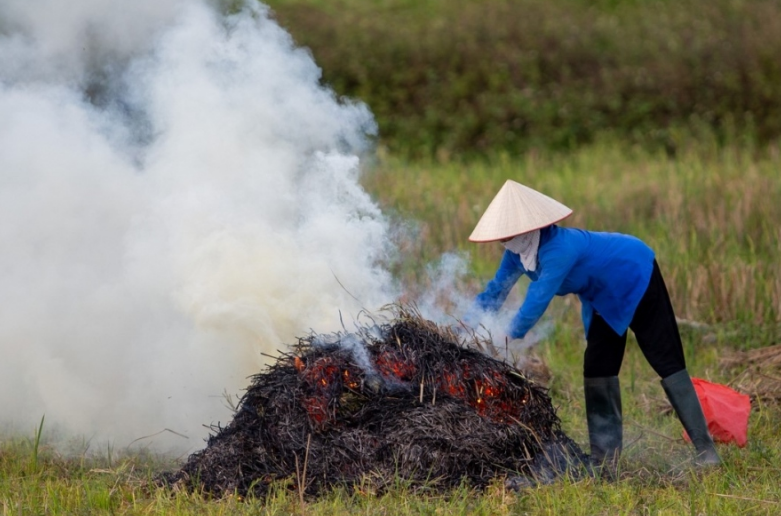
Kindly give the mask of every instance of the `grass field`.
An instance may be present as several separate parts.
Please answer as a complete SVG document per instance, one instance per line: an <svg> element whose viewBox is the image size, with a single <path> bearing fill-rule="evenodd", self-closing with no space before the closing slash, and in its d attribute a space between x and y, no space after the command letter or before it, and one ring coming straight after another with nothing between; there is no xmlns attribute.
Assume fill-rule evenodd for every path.
<svg viewBox="0 0 781 516"><path fill-rule="evenodd" d="M759 153L750 149L695 147L675 159L607 143L566 154L539 155L531 154L519 159L501 156L491 160L467 163L406 163L383 159L367 179L368 190L376 192L384 208L402 219L417 219L415 242L404 247L411 254L400 261L410 284L421 283L419 264L436 259L441 253L455 249L470 252L473 273L481 282L491 276L503 250L497 245L474 245L466 239L484 209L506 179L513 178L566 203L576 213L563 224L596 230L626 232L642 238L655 249L680 317L707 323L736 324L771 331L781 319L781 279L778 274L781 257L781 230L775 221L781 216L781 178L778 171L781 160L775 147ZM764 344L778 338L778 334L770 332Z"/></svg>
<svg viewBox="0 0 781 516"><path fill-rule="evenodd" d="M469 254L469 273L457 283L470 296L490 277L500 255L500 246L468 244L466 237L482 211L506 178L516 179L561 200L576 211L565 225L633 233L654 246L680 318L697 323L682 326L689 369L692 375L728 384L739 371L724 369L720 359L736 350L753 348L781 342L781 203L781 157L777 146L766 149L697 147L670 158L616 144L599 144L568 154L502 156L475 162L408 162L380 154L364 177L364 184L396 224L406 229L399 238L400 254L390 264L412 297L426 288L426 266L451 250ZM267 500L207 500L200 496L149 488L147 482L159 470L175 467L175 459L120 450L60 456L46 426L0 440L0 512L1 516L43 514L527 514L777 514L781 509L781 433L781 409L760 401L753 404L747 448L720 445L724 466L700 472L688 468L688 448L682 441L680 424L671 415L663 415L664 399L658 380L631 341L621 374L625 419L625 447L619 480L611 484L591 479L575 482L565 480L519 493L506 492L500 482L482 494L465 488L446 494L412 492L403 485L382 496L346 491L301 504L291 482ZM552 370L551 395L563 421L564 430L587 449L587 442L580 370L584 343L575 299L557 299L549 310L556 329L536 349Z"/></svg>
<svg viewBox="0 0 781 516"><path fill-rule="evenodd" d="M696 377L733 385L747 371L745 363L724 361L736 353L781 343L781 14L780 0L371 0L269 0L276 17L298 45L308 47L333 93L363 102L374 113L379 130L376 152L365 158L362 183L391 222L397 251L385 264L400 284L404 302L415 302L432 290L432 272L452 252L463 258L466 273L452 276L452 290L470 300L491 277L503 251L499 244L475 245L466 240L480 215L508 177L551 195L575 210L562 225L634 234L654 247L680 320L689 372ZM621 374L625 422L625 448L616 482L566 479L519 492L507 492L501 479L484 492L465 487L449 492L413 490L403 482L383 495L349 487L320 499L300 500L295 477L279 484L267 499L216 499L151 486L156 473L176 468L183 458L90 444L87 436L69 436L68 447L47 418L36 428L0 429L0 516L59 515L409 514L728 515L781 514L781 405L760 396L753 401L748 446L718 445L725 464L710 470L692 470L680 423L670 413L660 383L631 338ZM584 341L577 298L555 298L545 317L552 330L533 350L552 371L549 389L566 433L588 451L581 369ZM89 97L89 114L103 109L101 78L114 75L115 67L102 67L74 97ZM9 82L0 74L0 89L24 89L38 64L0 55L22 74ZM14 8L1 10L0 38L14 33ZM101 64L101 39L94 39L81 58ZM143 120L135 148L158 138ZM133 102L110 107L132 119ZM48 182L39 186L46 200L59 194ZM35 150L58 167L62 164L43 146ZM88 23L75 28L90 40L94 27ZM239 8L241 1L219 0L224 9ZM42 61L56 60L43 44ZM70 16L63 16L60 29L66 35ZM87 2L75 2L85 8L103 11ZM110 138L125 139L124 128Z"/></svg>

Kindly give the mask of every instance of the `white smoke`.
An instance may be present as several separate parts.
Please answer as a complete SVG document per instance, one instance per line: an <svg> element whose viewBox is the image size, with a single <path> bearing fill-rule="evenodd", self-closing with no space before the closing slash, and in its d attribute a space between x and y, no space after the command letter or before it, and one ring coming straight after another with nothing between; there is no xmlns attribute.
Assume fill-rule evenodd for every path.
<svg viewBox="0 0 781 516"><path fill-rule="evenodd" d="M548 338L553 333L554 327L552 320L546 318L536 324L523 339L508 340L505 332L523 301L523 297L518 286L514 287L501 309L494 313L478 311L473 312L474 298L465 295L462 285L468 272L469 258L465 253L444 253L437 262L429 264L426 269L428 285L425 291L416 302L420 315L441 325L453 325L457 331L464 330L466 337L471 337L472 332L482 340L487 340L493 343L495 353L513 363L522 364L524 352L529 348ZM468 321L461 320L468 314L473 320Z"/></svg>
<svg viewBox="0 0 781 516"><path fill-rule="evenodd" d="M421 315L425 318L433 321L441 325L448 325L457 324L459 316L467 312L474 298L465 297L459 285L467 273L469 258L465 253L458 253L450 252L442 255L438 262L428 264L426 268L427 285L425 290L416 302Z"/></svg>
<svg viewBox="0 0 781 516"><path fill-rule="evenodd" d="M378 341L382 340L384 337L377 326L365 328L358 328L359 333L355 333L341 332L329 335L321 334L311 341L313 345L323 347L331 345L337 345L342 349L347 351L351 354L354 361L367 375L376 374L375 368L366 345L373 338Z"/></svg>
<svg viewBox="0 0 781 516"><path fill-rule="evenodd" d="M167 428L189 436L186 447L201 447L205 424L230 419L221 393L239 393L263 364L262 352L271 353L314 329L325 332L340 328L339 313L382 306L396 298L390 276L380 264L388 250L388 223L359 184L359 152L376 126L365 105L337 101L319 82L320 71L307 51L295 47L289 35L268 18L267 9L251 1L240 13L225 17L204 0L70 1L4 0L0 5L0 406L0 422L30 429L42 416L70 434L113 439L117 446Z"/></svg>

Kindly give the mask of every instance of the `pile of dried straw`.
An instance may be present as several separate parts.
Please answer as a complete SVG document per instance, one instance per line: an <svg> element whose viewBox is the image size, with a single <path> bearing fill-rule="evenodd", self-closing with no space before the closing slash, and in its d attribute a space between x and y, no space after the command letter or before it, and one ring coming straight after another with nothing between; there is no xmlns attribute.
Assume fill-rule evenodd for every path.
<svg viewBox="0 0 781 516"><path fill-rule="evenodd" d="M495 479L509 478L512 485L523 485L531 481L549 481L566 472L576 475L586 471L586 455L561 431L560 421L546 391L512 366L459 343L452 331L423 319L413 312L399 307L390 323L368 326L353 333L311 336L300 340L295 348L254 378L229 425L215 428L206 448L190 456L179 471L161 476L162 482L219 496L230 494L264 496L274 481L287 480L303 494L316 495L337 485L358 486L378 493L400 479L412 487L449 488L465 482L480 489Z"/></svg>

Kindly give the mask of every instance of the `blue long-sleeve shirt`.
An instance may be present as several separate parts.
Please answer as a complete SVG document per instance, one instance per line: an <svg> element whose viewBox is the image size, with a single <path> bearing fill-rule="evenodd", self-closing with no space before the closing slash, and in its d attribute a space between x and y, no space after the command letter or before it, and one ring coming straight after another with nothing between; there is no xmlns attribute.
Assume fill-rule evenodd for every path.
<svg viewBox="0 0 781 516"><path fill-rule="evenodd" d="M522 275L526 274L531 280L524 302L510 323L506 334L511 338L523 338L544 313L554 295L577 294L582 304L582 317L586 335L594 312L598 312L612 329L620 335L626 331L637 307L648 286L653 267L654 251L636 237L622 234L594 232L551 225L541 230L536 271L526 271L518 255L506 249L496 274L483 292L476 297L473 309L494 313L502 306L511 289Z"/></svg>

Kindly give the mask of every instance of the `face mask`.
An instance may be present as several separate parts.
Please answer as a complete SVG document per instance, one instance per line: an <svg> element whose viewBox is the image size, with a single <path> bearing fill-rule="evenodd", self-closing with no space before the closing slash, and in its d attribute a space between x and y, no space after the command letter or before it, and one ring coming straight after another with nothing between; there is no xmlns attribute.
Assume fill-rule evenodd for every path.
<svg viewBox="0 0 781 516"><path fill-rule="evenodd" d="M540 238L540 231L537 230L519 235L506 242L503 242L504 247L510 251L519 255L524 268L528 271L535 271L537 264L537 254Z"/></svg>

